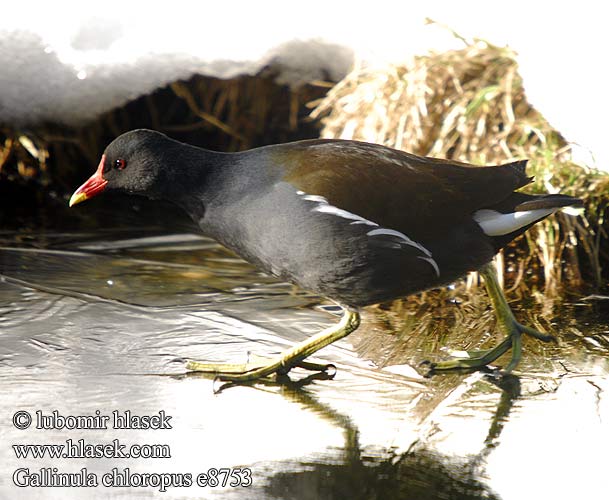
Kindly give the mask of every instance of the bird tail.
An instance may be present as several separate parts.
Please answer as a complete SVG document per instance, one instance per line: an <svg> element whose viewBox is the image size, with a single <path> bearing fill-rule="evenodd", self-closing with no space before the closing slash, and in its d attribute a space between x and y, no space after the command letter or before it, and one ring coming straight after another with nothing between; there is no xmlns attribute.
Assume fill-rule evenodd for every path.
<svg viewBox="0 0 609 500"><path fill-rule="evenodd" d="M493 238L497 251L533 225L559 210L568 207L584 207L581 199L559 194L533 195L515 192L506 199L495 205L474 212L474 218L485 234Z"/></svg>

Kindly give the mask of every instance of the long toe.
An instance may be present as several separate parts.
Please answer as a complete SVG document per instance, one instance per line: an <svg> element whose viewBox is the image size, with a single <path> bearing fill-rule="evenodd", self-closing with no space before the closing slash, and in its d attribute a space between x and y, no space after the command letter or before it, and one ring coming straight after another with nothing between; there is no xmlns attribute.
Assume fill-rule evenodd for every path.
<svg viewBox="0 0 609 500"><path fill-rule="evenodd" d="M531 336L541 341L546 342L552 342L556 343L558 342L556 337L552 335L545 333L539 332L539 331L525 325L516 322L516 328L523 333Z"/></svg>
<svg viewBox="0 0 609 500"><path fill-rule="evenodd" d="M282 357L274 358L268 358L257 356L251 356L249 362L242 364L206 363L193 361L189 361L186 368L192 372L207 373L215 376L218 381L245 382L263 378L274 374L281 375L286 375L292 368L301 368L305 370L323 373L335 373L336 369L334 365L329 364L295 360L287 360Z"/></svg>
<svg viewBox="0 0 609 500"><path fill-rule="evenodd" d="M471 371L480 369L486 367L510 349L513 341L511 334L497 345L491 349L474 351L467 351L466 356L437 362L436 363L424 362L429 368L428 375L432 375L437 372L462 370Z"/></svg>
<svg viewBox="0 0 609 500"><path fill-rule="evenodd" d="M447 371L464 370L471 371L484 368L511 349L512 353L511 359L507 365L502 371L507 374L512 372L518 364L522 356L522 335L528 335L538 340L545 342L557 342L556 338L551 335L543 333L512 320L507 324L508 335L496 346L491 349L485 350L466 351L465 356L461 356L435 363L423 362L428 368L428 375L432 375L437 372Z"/></svg>

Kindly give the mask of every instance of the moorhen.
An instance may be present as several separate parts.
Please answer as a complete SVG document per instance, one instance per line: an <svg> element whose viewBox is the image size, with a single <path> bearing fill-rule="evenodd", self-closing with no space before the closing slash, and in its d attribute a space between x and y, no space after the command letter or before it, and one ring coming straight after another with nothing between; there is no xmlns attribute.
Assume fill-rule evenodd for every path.
<svg viewBox="0 0 609 500"><path fill-rule="evenodd" d="M470 271L478 270L484 278L499 324L509 334L498 346L465 359L446 360L432 365L432 371L483 368L511 348L512 357L504 372L512 371L521 357L521 334L527 334L546 342L554 338L517 322L499 285L491 259L505 245L539 221L563 207L583 204L580 199L558 194L529 195L515 191L533 181L525 172L526 160L496 166L478 167L454 161L422 157L376 144L346 140L310 140L267 146L236 153L213 152L179 142L158 132L141 129L122 134L105 149L96 172L71 196L70 207L105 191L117 191L170 201L184 209L205 233L266 272L332 300L344 307L342 321L292 348L275 359L238 365L189 362L188 370L216 373L221 380L245 381L287 371L296 366L320 371L332 366L306 362L304 358L354 331L360 324L358 309L450 283Z"/></svg>

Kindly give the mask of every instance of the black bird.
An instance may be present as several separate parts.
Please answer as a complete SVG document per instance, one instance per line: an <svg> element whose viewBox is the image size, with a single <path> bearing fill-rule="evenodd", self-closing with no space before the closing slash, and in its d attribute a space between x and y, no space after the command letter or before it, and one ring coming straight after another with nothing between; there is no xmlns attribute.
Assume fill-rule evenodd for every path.
<svg viewBox="0 0 609 500"><path fill-rule="evenodd" d="M343 140L310 140L268 146L237 153L213 152L176 141L151 130L133 130L118 137L105 149L96 172L71 196L70 207L104 191L119 191L173 202L185 210L205 233L276 278L292 282L342 305L345 311L340 323L291 348L274 360L237 365L190 362L187 369L216 373L223 380L246 381L276 373L285 373L295 366L318 370L327 367L303 361L311 354L354 331L359 325L359 308L448 284L472 270L481 271L500 324L508 335L497 347L465 359L447 360L431 366L434 371L483 368L512 347L512 358L504 371L511 372L521 357L521 333L546 341L553 338L517 323L498 282L491 260L500 249L537 222L565 206L582 205L581 200L560 194L532 195L515 192L533 180L525 174L526 160L498 166L478 167L458 162L417 156L377 144Z"/></svg>

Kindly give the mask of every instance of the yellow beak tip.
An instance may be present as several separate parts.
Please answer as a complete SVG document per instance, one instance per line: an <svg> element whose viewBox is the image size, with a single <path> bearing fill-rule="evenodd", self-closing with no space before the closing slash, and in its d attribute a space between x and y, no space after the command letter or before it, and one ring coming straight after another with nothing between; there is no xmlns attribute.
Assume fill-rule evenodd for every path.
<svg viewBox="0 0 609 500"><path fill-rule="evenodd" d="M74 193L70 199L69 203L69 207L71 207L86 200L87 199L87 195L86 194L81 192L82 193Z"/></svg>

